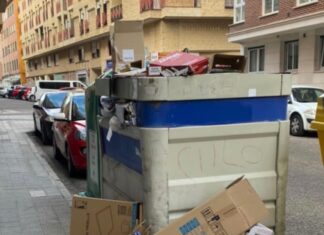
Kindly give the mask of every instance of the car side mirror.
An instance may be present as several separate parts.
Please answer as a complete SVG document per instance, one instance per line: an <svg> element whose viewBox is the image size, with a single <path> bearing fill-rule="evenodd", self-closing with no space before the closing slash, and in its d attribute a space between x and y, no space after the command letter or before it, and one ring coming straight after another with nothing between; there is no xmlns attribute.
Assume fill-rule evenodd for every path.
<svg viewBox="0 0 324 235"><path fill-rule="evenodd" d="M288 100L288 104L292 104L292 102L289 98Z"/></svg>
<svg viewBox="0 0 324 235"><path fill-rule="evenodd" d="M68 119L66 118L64 113L57 113L53 115L54 121L59 121L68 122Z"/></svg>
<svg viewBox="0 0 324 235"><path fill-rule="evenodd" d="M33 108L36 109L40 109L41 108L38 103L34 103L36 104L33 104Z"/></svg>

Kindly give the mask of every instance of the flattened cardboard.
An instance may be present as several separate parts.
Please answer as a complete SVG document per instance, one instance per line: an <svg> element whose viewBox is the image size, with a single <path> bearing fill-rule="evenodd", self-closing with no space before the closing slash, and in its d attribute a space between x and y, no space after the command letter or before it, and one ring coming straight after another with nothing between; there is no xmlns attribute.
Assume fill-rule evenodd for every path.
<svg viewBox="0 0 324 235"><path fill-rule="evenodd" d="M200 234L202 233L206 235L239 235L247 231L261 220L267 216L267 210L264 204L260 198L247 180L241 180L233 184L228 188L205 203L189 212L164 229L157 233L157 235L179 235Z"/></svg>
<svg viewBox="0 0 324 235"><path fill-rule="evenodd" d="M112 55L114 67L114 71L119 72L121 71L131 63L137 61L142 61L142 65L145 58L144 47L143 21L116 21L114 25L110 30L111 34L112 46Z"/></svg>
<svg viewBox="0 0 324 235"><path fill-rule="evenodd" d="M93 198L74 196L72 203L71 216L70 235L93 235L97 234L114 235L129 235L135 227L138 220L139 212L139 204L134 202L117 201Z"/></svg>

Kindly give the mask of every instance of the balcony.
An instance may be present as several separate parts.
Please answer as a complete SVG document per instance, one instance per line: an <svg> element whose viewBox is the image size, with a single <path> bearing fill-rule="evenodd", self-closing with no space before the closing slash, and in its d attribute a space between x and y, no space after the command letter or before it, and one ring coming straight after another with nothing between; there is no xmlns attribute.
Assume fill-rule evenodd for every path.
<svg viewBox="0 0 324 235"><path fill-rule="evenodd" d="M123 18L123 11L122 4L116 6L112 8L111 9L111 22L114 22Z"/></svg>
<svg viewBox="0 0 324 235"><path fill-rule="evenodd" d="M58 0L56 3L56 12L57 14L61 12L61 4Z"/></svg>
<svg viewBox="0 0 324 235"><path fill-rule="evenodd" d="M58 34L58 41L59 43L63 41L63 31L59 31Z"/></svg>
<svg viewBox="0 0 324 235"><path fill-rule="evenodd" d="M232 18L233 14L232 9L234 0L222 0L215 4L215 0L140 0L140 9L141 17L144 21L152 19L171 18L194 18L198 17L215 18Z"/></svg>
<svg viewBox="0 0 324 235"><path fill-rule="evenodd" d="M102 15L102 25L105 26L108 24L108 19L107 12L103 12Z"/></svg>
<svg viewBox="0 0 324 235"><path fill-rule="evenodd" d="M67 0L63 0L63 11L67 11Z"/></svg>
<svg viewBox="0 0 324 235"><path fill-rule="evenodd" d="M96 15L96 24L97 28L100 28L101 26L101 20L100 13Z"/></svg>
<svg viewBox="0 0 324 235"><path fill-rule="evenodd" d="M192 8L201 7L201 0L176 0L178 1L170 0L141 0L140 3L140 8L141 12L152 10L159 10L166 7Z"/></svg>
<svg viewBox="0 0 324 235"><path fill-rule="evenodd" d="M225 0L225 8L227 8L232 9L234 6L234 0Z"/></svg>
<svg viewBox="0 0 324 235"><path fill-rule="evenodd" d="M80 23L79 27L80 31L80 35L83 35L84 33L84 24L83 19Z"/></svg>

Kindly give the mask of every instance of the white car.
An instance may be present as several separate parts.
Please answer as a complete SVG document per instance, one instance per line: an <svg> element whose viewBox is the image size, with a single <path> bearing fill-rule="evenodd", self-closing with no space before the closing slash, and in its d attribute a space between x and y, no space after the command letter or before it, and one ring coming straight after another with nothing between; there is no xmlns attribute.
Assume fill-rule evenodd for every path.
<svg viewBox="0 0 324 235"><path fill-rule="evenodd" d="M324 90L320 88L311 86L298 85L294 85L292 88L292 92L288 100L288 115L290 122L290 131L291 135L298 136L302 136L305 131L314 131L310 126L311 122L315 119L317 104L317 98L324 94Z"/></svg>
<svg viewBox="0 0 324 235"><path fill-rule="evenodd" d="M8 92L8 88L4 87L0 87L0 96L5 97L7 96Z"/></svg>

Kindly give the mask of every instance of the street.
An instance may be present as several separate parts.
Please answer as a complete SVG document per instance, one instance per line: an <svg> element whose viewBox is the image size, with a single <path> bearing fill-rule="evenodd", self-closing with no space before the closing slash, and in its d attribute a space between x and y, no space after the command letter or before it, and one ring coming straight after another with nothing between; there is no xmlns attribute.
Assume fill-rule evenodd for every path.
<svg viewBox="0 0 324 235"><path fill-rule="evenodd" d="M316 134L312 133L304 137L290 137L289 175L288 180L287 197L286 234L324 234L324 221L320 218L324 218L324 206L322 202L324 195L324 168L321 162L319 144ZM65 162L60 162L54 159L51 146L44 146L39 139L33 132L32 111L32 103L29 102L0 98L0 121L8 120L17 124L12 126L19 131L27 134L28 138L34 143L39 154L46 162L57 176L57 180L61 181L71 194L86 191L86 183L85 176L81 176L77 178L70 178L68 175ZM5 138L1 138L0 143L6 141ZM24 123L24 128L21 129L22 123ZM64 222L67 226L69 220ZM4 183L0 181L0 186ZM64 218L68 219L68 215Z"/></svg>

